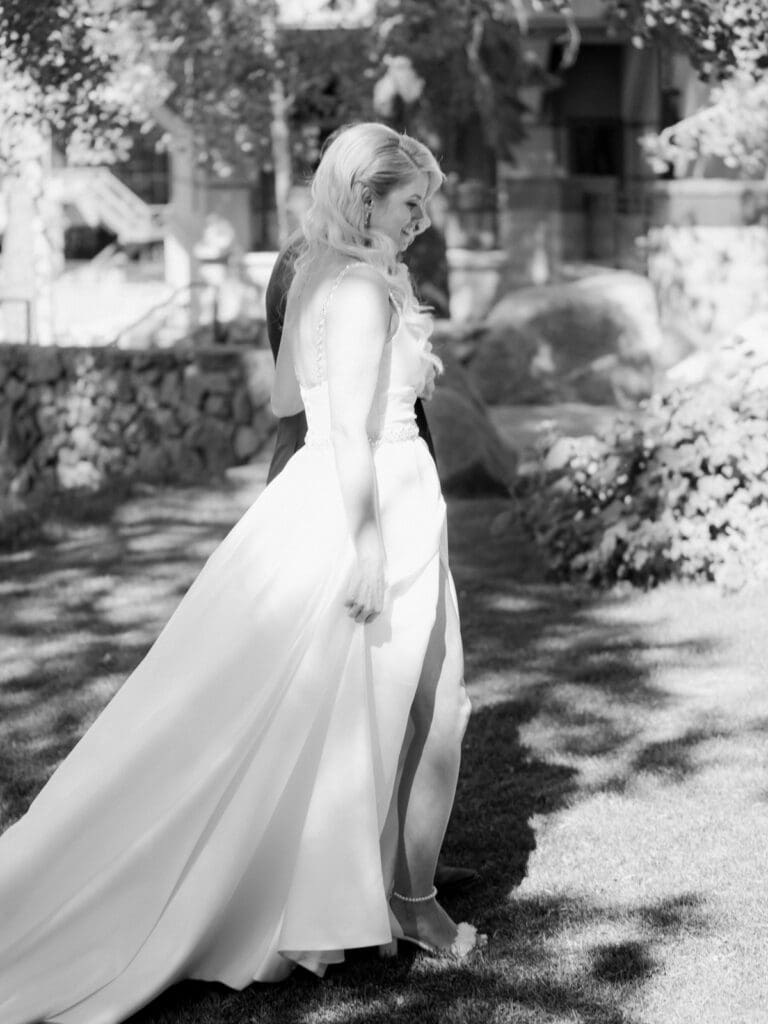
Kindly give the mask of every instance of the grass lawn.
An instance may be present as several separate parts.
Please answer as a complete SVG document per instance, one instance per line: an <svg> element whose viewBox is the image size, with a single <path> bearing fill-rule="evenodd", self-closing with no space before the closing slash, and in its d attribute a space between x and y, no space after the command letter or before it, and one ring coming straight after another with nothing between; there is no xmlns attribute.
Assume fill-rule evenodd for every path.
<svg viewBox="0 0 768 1024"><path fill-rule="evenodd" d="M450 861L477 866L482 881L447 906L457 917L473 920L491 935L490 950L462 967L411 954L384 963L362 950L321 982L301 971L281 986L254 986L242 993L204 984L180 984L132 1019L133 1024L492 1024L582 1024L763 1024L768 1021L768 782L765 775L768 722L768 592L755 590L725 599L713 590L668 586L651 593L602 593L544 582L533 547L514 525L498 536L493 522L505 504L495 500L452 501L450 511L452 558L462 611L469 689L474 705L456 806L445 848ZM143 491L123 501L97 501L49 527L45 539L0 554L0 828L19 816L41 784L141 657L212 547L264 484L262 464L231 473L226 488Z"/></svg>

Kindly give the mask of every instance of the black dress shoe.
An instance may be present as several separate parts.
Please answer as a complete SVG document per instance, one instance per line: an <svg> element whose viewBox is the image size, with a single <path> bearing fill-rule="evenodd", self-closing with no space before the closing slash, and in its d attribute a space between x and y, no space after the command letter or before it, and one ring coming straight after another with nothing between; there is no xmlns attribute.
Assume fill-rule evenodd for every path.
<svg viewBox="0 0 768 1024"><path fill-rule="evenodd" d="M475 869L447 865L442 863L438 863L435 874L434 883L439 892L451 889L460 889L468 887L480 877Z"/></svg>

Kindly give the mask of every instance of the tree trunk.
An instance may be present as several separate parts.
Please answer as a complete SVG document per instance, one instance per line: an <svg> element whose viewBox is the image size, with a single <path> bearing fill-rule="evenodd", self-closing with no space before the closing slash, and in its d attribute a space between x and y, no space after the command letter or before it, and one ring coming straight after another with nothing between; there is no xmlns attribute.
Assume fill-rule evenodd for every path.
<svg viewBox="0 0 768 1024"><path fill-rule="evenodd" d="M49 344L53 341L53 279L61 264L62 237L59 229L58 204L46 195L49 166L50 147L45 135L27 126L17 149L18 158L6 181L7 222L3 241L2 264L2 302L3 340L10 342L34 342Z"/></svg>
<svg viewBox="0 0 768 1024"><path fill-rule="evenodd" d="M290 130L288 120L288 102L283 81L276 73L273 78L270 99L272 115L270 129L278 236L280 247L286 242L290 234L289 203L292 184L292 166L290 140Z"/></svg>

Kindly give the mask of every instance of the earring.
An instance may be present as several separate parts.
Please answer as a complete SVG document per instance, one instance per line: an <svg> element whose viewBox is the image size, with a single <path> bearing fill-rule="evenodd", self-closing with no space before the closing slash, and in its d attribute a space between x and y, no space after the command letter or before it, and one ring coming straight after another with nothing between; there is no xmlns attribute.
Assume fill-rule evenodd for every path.
<svg viewBox="0 0 768 1024"><path fill-rule="evenodd" d="M364 218L364 227L366 230L370 228L371 216L372 211L370 205L367 205L365 209Z"/></svg>

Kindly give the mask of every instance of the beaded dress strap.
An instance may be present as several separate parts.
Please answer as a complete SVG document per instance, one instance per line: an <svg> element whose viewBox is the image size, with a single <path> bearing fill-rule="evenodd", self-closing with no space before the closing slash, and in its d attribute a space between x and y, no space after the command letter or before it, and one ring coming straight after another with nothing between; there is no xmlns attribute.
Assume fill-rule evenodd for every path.
<svg viewBox="0 0 768 1024"><path fill-rule="evenodd" d="M319 383L325 380L325 334L327 315L330 302L335 292L349 269L354 266L364 266L364 263L350 263L345 265L336 277L330 289L323 302L317 327L315 361L316 379Z"/></svg>

